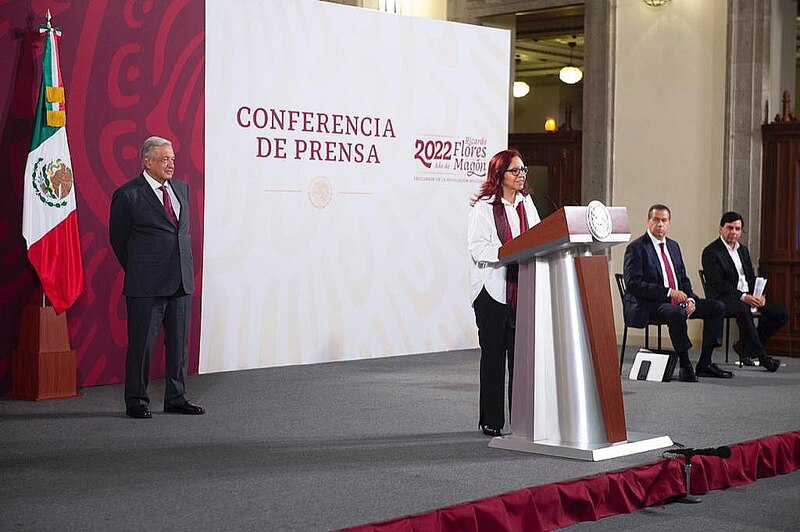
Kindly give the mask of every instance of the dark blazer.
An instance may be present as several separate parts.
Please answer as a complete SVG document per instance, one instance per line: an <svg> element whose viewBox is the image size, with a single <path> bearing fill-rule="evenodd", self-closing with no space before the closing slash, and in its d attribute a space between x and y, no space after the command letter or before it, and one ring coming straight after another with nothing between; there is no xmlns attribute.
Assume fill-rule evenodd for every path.
<svg viewBox="0 0 800 532"><path fill-rule="evenodd" d="M702 253L702 263L706 284L706 297L710 299L726 300L739 300L744 293L737 289L739 276L735 265L722 240L718 238L713 242L705 247ZM737 251L740 258L751 295L755 285L755 274L747 246L740 245Z"/></svg>
<svg viewBox="0 0 800 532"><path fill-rule="evenodd" d="M663 303L669 303L668 291L664 284L660 259L647 232L640 237L630 243L626 250L624 260L624 275L626 290L623 309L625 322L629 326L641 328L646 325L653 310ZM692 290L691 283L687 275L681 252L678 243L672 239L666 238L666 246L672 260L677 288L686 293L688 297L698 300L699 298Z"/></svg>
<svg viewBox="0 0 800 532"><path fill-rule="evenodd" d="M194 280L189 223L189 199L188 185L184 182L170 179L170 184L180 203L180 216L178 228L171 222L163 205L142 174L115 190L112 198L109 227L110 239L113 250L125 272L123 294L132 297L167 297L175 294L181 285L186 293L194 292Z"/></svg>

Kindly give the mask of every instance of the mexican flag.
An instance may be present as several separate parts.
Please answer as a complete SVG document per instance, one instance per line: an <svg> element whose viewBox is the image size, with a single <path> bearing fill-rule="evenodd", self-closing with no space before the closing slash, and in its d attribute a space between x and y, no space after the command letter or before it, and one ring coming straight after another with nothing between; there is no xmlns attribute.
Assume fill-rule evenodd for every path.
<svg viewBox="0 0 800 532"><path fill-rule="evenodd" d="M44 293L58 314L72 305L83 290L84 279L76 209L76 194L65 126L65 108L64 89L58 54L58 43L62 33L51 26L49 21L39 29L45 40L42 82L38 100L31 144L24 175L23 235L27 243L28 257L40 279Z"/></svg>

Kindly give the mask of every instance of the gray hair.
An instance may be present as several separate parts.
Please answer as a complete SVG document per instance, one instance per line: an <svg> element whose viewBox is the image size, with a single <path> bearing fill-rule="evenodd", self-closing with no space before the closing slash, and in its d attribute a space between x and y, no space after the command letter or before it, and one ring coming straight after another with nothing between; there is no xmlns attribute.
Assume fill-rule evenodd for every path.
<svg viewBox="0 0 800 532"><path fill-rule="evenodd" d="M168 145L168 146L172 146L171 141L161 137L155 136L151 136L145 140L141 148L140 153L141 160L143 161L145 157L149 157L152 153L156 147Z"/></svg>

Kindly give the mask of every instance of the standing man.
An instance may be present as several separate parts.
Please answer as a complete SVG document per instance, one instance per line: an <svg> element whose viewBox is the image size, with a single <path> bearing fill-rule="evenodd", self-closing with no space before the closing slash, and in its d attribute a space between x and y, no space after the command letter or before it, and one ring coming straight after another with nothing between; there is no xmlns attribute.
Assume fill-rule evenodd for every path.
<svg viewBox="0 0 800 532"><path fill-rule="evenodd" d="M762 367L771 372L775 372L781 366L779 361L767 355L763 347L770 337L788 321L788 312L781 306L767 301L765 296L755 297L753 291L755 284L755 273L747 247L739 243L743 228L743 220L741 215L735 212L727 212L721 217L719 231L720 237L706 247L702 254L702 262L706 284L707 297L721 301L725 305L726 314L735 316L740 333L740 341L733 345L744 365L754 365L751 357L757 357ZM761 315L758 328L755 327L751 309L758 309Z"/></svg>
<svg viewBox="0 0 800 532"><path fill-rule="evenodd" d="M166 350L166 383L163 412L198 415L205 413L203 408L188 401L185 394L187 367L188 334L190 319L190 294L194 291L192 258L189 228L189 196L187 183L173 180L175 158L171 142L163 138L154 136L146 139L141 148L142 173L116 190L113 195L110 213L110 242L125 273L123 292L125 296L128 316L125 394L126 413L129 417L142 419L151 418L148 392L150 356L159 331L163 325Z"/></svg>
<svg viewBox="0 0 800 532"><path fill-rule="evenodd" d="M671 211L666 205L656 204L648 209L647 230L645 234L630 243L625 252L624 265L624 274L626 289L624 304L624 319L629 326L642 328L653 318L667 323L671 341L679 360L679 380L686 382L698 382L697 377L731 378L734 374L720 369L710 360L722 331L724 307L719 301L702 299L693 293L678 243L666 237L671 221ZM702 348L695 375L687 352L692 346L687 330L687 319L702 319L704 323Z"/></svg>

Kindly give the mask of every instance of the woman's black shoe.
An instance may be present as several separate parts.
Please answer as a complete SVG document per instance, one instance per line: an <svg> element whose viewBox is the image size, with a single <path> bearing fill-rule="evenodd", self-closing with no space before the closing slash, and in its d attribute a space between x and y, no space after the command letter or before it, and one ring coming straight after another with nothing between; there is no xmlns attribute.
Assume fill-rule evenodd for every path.
<svg viewBox="0 0 800 532"><path fill-rule="evenodd" d="M485 435L493 437L497 437L502 436L502 432L501 429L489 427L490 426L481 426L482 431Z"/></svg>

